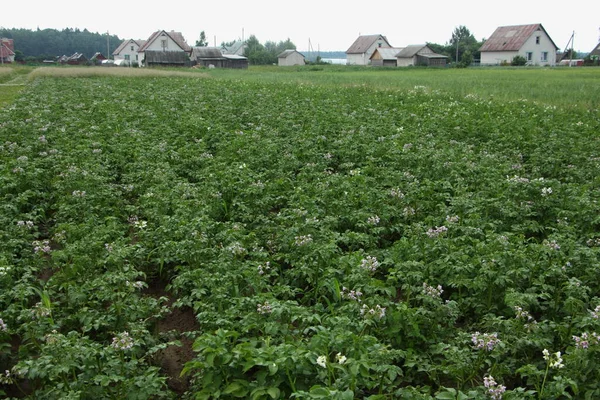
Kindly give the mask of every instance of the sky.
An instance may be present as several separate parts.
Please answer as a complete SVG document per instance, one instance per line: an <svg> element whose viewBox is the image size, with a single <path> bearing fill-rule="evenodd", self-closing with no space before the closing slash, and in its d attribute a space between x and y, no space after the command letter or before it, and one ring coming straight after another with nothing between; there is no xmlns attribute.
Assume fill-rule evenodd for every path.
<svg viewBox="0 0 600 400"><path fill-rule="evenodd" d="M0 8L0 28L47 29L77 28L102 33L108 32L122 39L147 39L155 30L180 31L188 43L193 45L203 30L211 46L255 35L261 43L291 40L299 51L346 51L359 35L384 34L393 47L403 47L412 44L432 43L447 44L455 27L463 25L479 40L489 37L497 26L541 23L559 49L565 49L574 31L574 47L576 51L590 52L600 41L600 2L593 0L571 0L565 3L556 3L521 0L507 0L489 3L473 0L442 1L438 0L414 1L383 0L365 3L344 1L306 0L292 2L269 0L146 2L123 0L107 0L92 3L80 0L22 0L5 2Z"/></svg>

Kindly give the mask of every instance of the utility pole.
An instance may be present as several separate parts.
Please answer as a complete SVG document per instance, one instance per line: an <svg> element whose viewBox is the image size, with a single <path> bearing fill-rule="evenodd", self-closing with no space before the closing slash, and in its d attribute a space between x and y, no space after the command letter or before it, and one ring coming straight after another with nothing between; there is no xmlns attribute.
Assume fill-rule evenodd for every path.
<svg viewBox="0 0 600 400"><path fill-rule="evenodd" d="M574 48L574 37L575 33L574 30L571 39L571 47L570 56L569 67L573 66L572 65L572 63Z"/></svg>
<svg viewBox="0 0 600 400"><path fill-rule="evenodd" d="M459 59L459 45L460 37L459 32L461 32L457 29L455 29L456 51L456 55L455 60L458 65Z"/></svg>
<svg viewBox="0 0 600 400"><path fill-rule="evenodd" d="M107 29L107 59L110 59L110 52L109 48L110 50L109 37L109 32Z"/></svg>

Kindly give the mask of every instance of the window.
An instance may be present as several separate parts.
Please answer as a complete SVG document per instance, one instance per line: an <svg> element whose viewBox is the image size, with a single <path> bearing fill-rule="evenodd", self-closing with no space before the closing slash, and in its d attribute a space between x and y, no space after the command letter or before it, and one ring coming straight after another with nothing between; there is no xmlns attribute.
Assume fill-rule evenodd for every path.
<svg viewBox="0 0 600 400"><path fill-rule="evenodd" d="M131 51L134 51L134 47L133 44L131 47Z"/></svg>
<svg viewBox="0 0 600 400"><path fill-rule="evenodd" d="M138 58L139 60L137 53L135 56L136 61L138 61Z"/></svg>
<svg viewBox="0 0 600 400"><path fill-rule="evenodd" d="M540 36L536 36L536 44L539 45L540 43Z"/></svg>
<svg viewBox="0 0 600 400"><path fill-rule="evenodd" d="M546 62L548 61L548 52L542 52L541 55L541 61Z"/></svg>
<svg viewBox="0 0 600 400"><path fill-rule="evenodd" d="M533 60L533 53L531 52L526 52L526 59L529 63L530 62Z"/></svg>
<svg viewBox="0 0 600 400"><path fill-rule="evenodd" d="M124 58L125 60L129 61L130 59L130 55L126 54L125 53Z"/></svg>
<svg viewBox="0 0 600 400"><path fill-rule="evenodd" d="M168 48L168 42L165 38L165 40L161 40L161 46L163 50L167 48Z"/></svg>

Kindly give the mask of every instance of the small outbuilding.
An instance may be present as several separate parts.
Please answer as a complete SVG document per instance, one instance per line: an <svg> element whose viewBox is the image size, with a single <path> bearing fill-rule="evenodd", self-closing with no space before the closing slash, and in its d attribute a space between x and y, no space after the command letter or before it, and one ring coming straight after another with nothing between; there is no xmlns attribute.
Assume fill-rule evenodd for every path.
<svg viewBox="0 0 600 400"><path fill-rule="evenodd" d="M278 58L278 66L286 66L305 65L305 56L296 50L292 49L287 49L289 50L285 50L277 56Z"/></svg>
<svg viewBox="0 0 600 400"><path fill-rule="evenodd" d="M397 66L436 66L441 67L446 66L448 57L447 56L435 53L429 46L422 44L418 45L409 45L396 54L397 62Z"/></svg>
<svg viewBox="0 0 600 400"><path fill-rule="evenodd" d="M223 54L221 49L217 47L194 47L192 51L192 59L196 66L197 65L210 68L227 68L248 69L248 60L246 57L234 54Z"/></svg>
<svg viewBox="0 0 600 400"><path fill-rule="evenodd" d="M396 55L404 48L395 48L393 47L385 48L377 48L373 53L370 58L371 64L373 66L386 66L397 67L397 60Z"/></svg>

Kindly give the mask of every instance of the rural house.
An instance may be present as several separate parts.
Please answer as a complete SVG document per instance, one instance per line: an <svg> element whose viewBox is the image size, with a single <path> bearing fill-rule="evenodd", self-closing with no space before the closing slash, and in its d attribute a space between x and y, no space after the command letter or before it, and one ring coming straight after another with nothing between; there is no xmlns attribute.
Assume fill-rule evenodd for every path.
<svg viewBox="0 0 600 400"><path fill-rule="evenodd" d="M447 63L447 56L435 53L430 47L424 44L417 45L410 45L404 48L396 54L397 64L399 66L445 66Z"/></svg>
<svg viewBox="0 0 600 400"><path fill-rule="evenodd" d="M548 34L541 24L532 24L528 25L524 25L504 26L498 27L480 48L482 65L496 65L511 62L515 56L520 56L524 57L529 65L554 66L556 63L556 55L558 48Z"/></svg>
<svg viewBox="0 0 600 400"><path fill-rule="evenodd" d="M370 61L372 66L390 66L397 67L397 60L396 55L404 48L385 47L387 48L382 47L380 48L376 48L372 55L371 54Z"/></svg>
<svg viewBox="0 0 600 400"><path fill-rule="evenodd" d="M153 33L143 45L138 49L140 63L144 66L161 65L180 66L189 65L192 48L188 45L180 32L159 30Z"/></svg>
<svg viewBox="0 0 600 400"><path fill-rule="evenodd" d="M122 42L112 54L115 61L120 63L124 62L128 64L136 63L139 65L140 61L139 56L139 49L147 42L143 40L137 40L129 39Z"/></svg>
<svg viewBox="0 0 600 400"><path fill-rule="evenodd" d="M378 48L392 47L387 40L386 37L380 34L373 35L363 35L359 36L346 52L348 65L368 65L373 52Z"/></svg>
<svg viewBox="0 0 600 400"><path fill-rule="evenodd" d="M10 63L14 62L15 56L14 47L14 43L13 39L1 38L0 41L0 63Z"/></svg>
<svg viewBox="0 0 600 400"><path fill-rule="evenodd" d="M234 54L223 54L220 48L214 47L193 47L192 56L192 60L197 65L212 68L233 68L244 69L248 68L248 58Z"/></svg>
<svg viewBox="0 0 600 400"><path fill-rule="evenodd" d="M292 49L289 49L284 51L278 55L278 66L286 66L305 65L305 56L297 51Z"/></svg>
<svg viewBox="0 0 600 400"><path fill-rule="evenodd" d="M101 52L97 52L90 58L90 62L96 65L100 65L101 63L107 59Z"/></svg>
<svg viewBox="0 0 600 400"><path fill-rule="evenodd" d="M76 53L72 54L74 55L68 56L64 55L58 58L58 62L62 64L77 65L84 65L88 63L88 59L81 53Z"/></svg>
<svg viewBox="0 0 600 400"><path fill-rule="evenodd" d="M591 51L589 55L591 59L598 60L600 57L600 43L598 43L595 48Z"/></svg>

